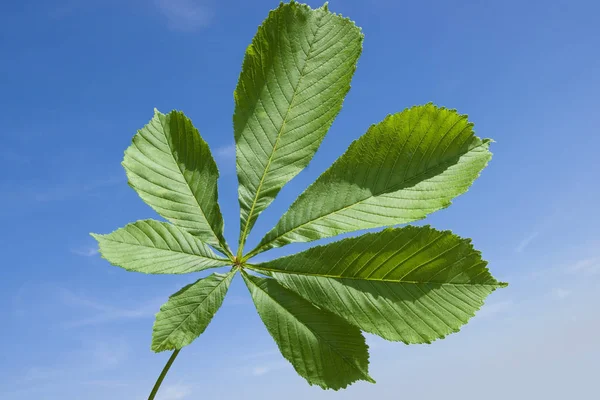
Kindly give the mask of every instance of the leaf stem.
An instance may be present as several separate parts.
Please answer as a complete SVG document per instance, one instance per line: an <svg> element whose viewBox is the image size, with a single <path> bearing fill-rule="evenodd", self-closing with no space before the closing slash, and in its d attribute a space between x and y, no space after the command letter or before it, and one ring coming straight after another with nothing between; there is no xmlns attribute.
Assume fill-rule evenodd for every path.
<svg viewBox="0 0 600 400"><path fill-rule="evenodd" d="M152 390L148 399L149 400L154 400L155 397L164 379L175 359L180 351L180 349L176 349L178 350L174 350L171 356L167 362L161 373L158 378Z"/></svg>

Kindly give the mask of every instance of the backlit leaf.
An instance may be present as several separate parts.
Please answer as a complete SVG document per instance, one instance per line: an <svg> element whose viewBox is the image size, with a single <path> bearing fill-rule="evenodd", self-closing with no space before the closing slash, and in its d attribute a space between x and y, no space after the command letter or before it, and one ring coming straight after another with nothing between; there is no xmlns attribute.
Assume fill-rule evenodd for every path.
<svg viewBox="0 0 600 400"><path fill-rule="evenodd" d="M459 330L483 304L485 298L496 289L506 285L495 280L489 272L479 252L473 249L469 239L463 239L447 231L438 231L429 227L410 227L390 229L313 248L303 252L256 265L257 270L263 269L269 272L277 281L320 307L331 311L363 330L393 341L402 341L406 343L429 343Z"/></svg>
<svg viewBox="0 0 600 400"><path fill-rule="evenodd" d="M217 273L211 275L185 287L170 297L167 303L163 305L156 317L153 329L152 349L156 352L179 349L193 342L207 327L222 304L230 284L235 274L235 269L225 275Z"/></svg>
<svg viewBox="0 0 600 400"><path fill-rule="evenodd" d="M273 279L251 276L244 273L243 277L250 291L259 314L269 332L277 344L282 354L293 366L299 375L305 378L309 383L337 390L361 379L374 382L368 374L368 349L360 330L329 312L319 309L289 290L284 288Z"/></svg>
<svg viewBox="0 0 600 400"><path fill-rule="evenodd" d="M131 187L139 194L141 198L163 217L209 244L226 253L228 249L223 234L223 221L217 200L217 180L219 175L216 164L207 145L189 119L181 112L173 111L166 115L156 111L152 120L134 136L132 144L126 151L123 163Z"/></svg>
<svg viewBox="0 0 600 400"><path fill-rule="evenodd" d="M235 133L241 216L240 249L242 247L259 214L271 203L281 188L309 163L334 119L340 110L362 48L363 35L353 22L338 15L328 12L327 6L314 10L307 5L291 2L280 6L271 12L261 26L247 50L235 94L234 133Z"/></svg>
<svg viewBox="0 0 600 400"><path fill-rule="evenodd" d="M465 192L487 164L492 156L488 149L490 141L480 139L473 134L472 125L465 116L454 111L429 104L410 108L400 113L389 116L381 122L370 127L366 134L351 144L348 150L297 199L276 225L263 239L251 255L292 242L305 242L359 230L407 223L421 219L430 213L448 206L453 198Z"/></svg>
<svg viewBox="0 0 600 400"><path fill-rule="evenodd" d="M107 235L91 234L98 241L101 255L112 264L131 271L153 274L181 274L199 271L209 268L230 265L231 261L217 256L207 245L186 231L168 223L152 220L142 220L125 226Z"/></svg>

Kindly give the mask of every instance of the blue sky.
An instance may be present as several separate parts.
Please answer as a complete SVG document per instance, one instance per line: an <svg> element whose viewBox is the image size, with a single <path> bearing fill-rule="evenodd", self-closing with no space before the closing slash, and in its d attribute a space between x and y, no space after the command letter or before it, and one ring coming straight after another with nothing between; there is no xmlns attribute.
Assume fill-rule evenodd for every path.
<svg viewBox="0 0 600 400"><path fill-rule="evenodd" d="M309 387L281 357L258 317L239 278L235 280L224 305L205 334L180 354L163 387L160 399L295 399L428 398L469 399L590 398L596 390L593 372L600 354L598 341L600 292L599 170L600 42L600 3L592 0L419 2L332 0L329 9L351 17L365 31L364 51L343 109L313 161L259 218L248 246L253 247L295 197L373 123L406 107L431 101L469 114L479 136L494 138L494 159L473 187L450 207L429 217L427 223L473 238L496 276L512 285L492 295L480 313L458 334L428 346L406 346L370 337L372 374L379 384L360 383L339 394ZM3 117L0 152L0 220L4 228L1 237L0 293L3 349L0 359L0 398L13 400L144 399L169 354L154 355L149 348L154 314L170 294L199 276L150 276L124 272L100 259L90 232L106 233L137 219L157 217L127 185L120 161L134 133L152 117L154 106L164 112L177 108L189 115L212 148L221 172L219 190L229 243L236 243L239 217L232 127L233 93L246 46L275 1L193 0L27 0L3 3L0 36L0 103ZM294 245L272 252L273 257L301 249L306 245Z"/></svg>

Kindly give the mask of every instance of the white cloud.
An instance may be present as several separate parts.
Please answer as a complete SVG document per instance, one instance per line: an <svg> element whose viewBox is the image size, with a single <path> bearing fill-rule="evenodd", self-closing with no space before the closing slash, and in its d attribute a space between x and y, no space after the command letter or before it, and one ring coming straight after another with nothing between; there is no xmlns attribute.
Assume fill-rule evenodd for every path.
<svg viewBox="0 0 600 400"><path fill-rule="evenodd" d="M18 385L30 385L34 383L37 385L43 382L50 382L62 379L72 379L77 376L93 376L105 371L113 370L118 367L128 358L131 349L128 343L121 338L107 338L100 340L91 340L85 339L79 345L74 341L74 349L64 351L59 358L50 365L32 365L23 372L25 373L14 382ZM87 384L91 381L84 381Z"/></svg>
<svg viewBox="0 0 600 400"><path fill-rule="evenodd" d="M513 302L509 300L501 301L484 305L481 310L476 313L478 318L488 317L502 313L506 312L513 307Z"/></svg>
<svg viewBox="0 0 600 400"><path fill-rule="evenodd" d="M256 365L251 368L250 373L251 375L256 377L265 375L273 372L279 370L289 367L291 368L291 365L289 363L281 361L277 361L272 363L260 364ZM280 354L278 358L281 358Z"/></svg>
<svg viewBox="0 0 600 400"><path fill-rule="evenodd" d="M247 375L258 377L289 366L287 362L283 361L280 352L274 345L272 349L251 353L242 356L242 360L248 361L251 365L242 368L241 372Z"/></svg>
<svg viewBox="0 0 600 400"><path fill-rule="evenodd" d="M591 258L582 259L567 267L567 272L580 274L593 275L600 273L600 257L589 257Z"/></svg>
<svg viewBox="0 0 600 400"><path fill-rule="evenodd" d="M157 400L179 400L187 398L192 392L191 387L180 383L172 384L163 386L159 391L157 396Z"/></svg>
<svg viewBox="0 0 600 400"><path fill-rule="evenodd" d="M231 144L229 145L220 147L216 149L216 155L221 158L226 159L234 159L236 154L236 148L235 144Z"/></svg>
<svg viewBox="0 0 600 400"><path fill-rule="evenodd" d="M276 356L280 354L276 347L274 345L272 350L267 350L253 353L247 354L241 357L244 360L254 360L264 358L268 358Z"/></svg>
<svg viewBox="0 0 600 400"><path fill-rule="evenodd" d="M270 371L270 368L266 366L257 366L252 369L252 375L256 376L260 376L264 375Z"/></svg>
<svg viewBox="0 0 600 400"><path fill-rule="evenodd" d="M128 357L130 350L129 344L122 340L111 340L110 342L104 341L95 341L88 344L88 348L85 352L90 360L93 360L95 367L99 369L111 369L116 367L122 363Z"/></svg>
<svg viewBox="0 0 600 400"><path fill-rule="evenodd" d="M2 202L5 209L9 209L13 214L15 209L24 210L33 205L41 205L56 202L67 201L88 196L97 195L109 188L126 183L125 176L116 176L114 177L105 179L93 180L86 183L76 182L57 182L49 184L40 182L17 186L0 184L0 190L3 194Z"/></svg>
<svg viewBox="0 0 600 400"><path fill-rule="evenodd" d="M173 30L188 31L194 31L200 28L205 27L210 23L213 13L206 3L206 1L194 0L155 0L155 5L166 18L168 26Z"/></svg>
<svg viewBox="0 0 600 400"><path fill-rule="evenodd" d="M530 244L539 234L539 232L537 231L532 233L526 237L520 242L516 248L516 252L520 253L524 251Z"/></svg>
<svg viewBox="0 0 600 400"><path fill-rule="evenodd" d="M74 308L83 308L87 310L88 317L69 321L63 324L64 327L71 328L107 323L120 320L137 319L150 318L154 317L164 299L158 299L141 304L136 307L125 309L104 304L86 296L75 293L67 289L62 288L60 291L60 297L63 303L68 306Z"/></svg>
<svg viewBox="0 0 600 400"><path fill-rule="evenodd" d="M94 247L84 247L86 248L72 249L71 248L71 252L74 254L85 257L92 257L97 255L98 253L98 249Z"/></svg>
<svg viewBox="0 0 600 400"><path fill-rule="evenodd" d="M66 200L86 194L93 193L104 188L115 186L124 182L124 176L119 176L106 179L93 181L83 184L62 184L51 187L48 187L42 190L32 193L34 199L38 202L46 202Z"/></svg>
<svg viewBox="0 0 600 400"><path fill-rule="evenodd" d="M231 144L223 146L217 147L214 153L216 159L223 174L228 174L235 171L236 149L235 143L231 143Z"/></svg>
<svg viewBox="0 0 600 400"><path fill-rule="evenodd" d="M129 382L113 380L109 380L95 379L96 380L82 381L81 383L82 385L86 385L95 386L114 389L117 388L127 387L131 385L130 384Z"/></svg>
<svg viewBox="0 0 600 400"><path fill-rule="evenodd" d="M571 291L565 289L559 288L555 288L553 291L554 296L555 296L560 299L564 299L567 297L571 294Z"/></svg>

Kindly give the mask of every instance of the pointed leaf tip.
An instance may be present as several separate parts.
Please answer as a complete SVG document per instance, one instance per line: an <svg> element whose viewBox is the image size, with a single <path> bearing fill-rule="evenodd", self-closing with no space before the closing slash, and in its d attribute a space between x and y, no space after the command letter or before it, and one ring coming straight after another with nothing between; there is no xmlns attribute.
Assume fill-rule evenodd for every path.
<svg viewBox="0 0 600 400"><path fill-rule="evenodd" d="M191 121L181 112L173 111L168 114L156 114L134 137L132 143L126 150L122 164L126 172L129 184L143 200L164 218L227 255L231 254L223 235L223 219L218 203L217 179L219 175L217 166L209 147Z"/></svg>
<svg viewBox="0 0 600 400"><path fill-rule="evenodd" d="M106 235L98 235L92 236L98 241L100 254L112 264L130 271L153 274L180 274L200 271L209 268L229 265L230 261L219 257L204 243L184 230L168 223L152 220L140 220Z"/></svg>
<svg viewBox="0 0 600 400"><path fill-rule="evenodd" d="M378 335L385 339L407 343L430 343L459 330L483 304L487 296L502 285L493 278L479 252L473 248L470 240L461 238L449 231L439 231L429 227L409 227L395 228L335 242L257 265L257 270L266 270L281 284L319 307L334 313L364 331Z"/></svg>
<svg viewBox="0 0 600 400"><path fill-rule="evenodd" d="M359 230L410 223L425 218L428 214L447 207L455 197L465 193L488 163L492 155L488 148L490 144L474 135L472 122L455 111L428 104L409 108L400 113L389 115L380 123L372 125L362 137L352 143L346 152L326 171L300 195L271 231L265 235L256 249L249 253L254 255L274 247L280 247L293 242L307 242Z"/></svg>
<svg viewBox="0 0 600 400"><path fill-rule="evenodd" d="M362 34L353 22L321 8L313 9L304 4L289 2L272 11L260 27L245 55L241 72L235 92L234 133L236 144L236 153L241 226L239 248L243 249L247 237L260 213L269 206L283 186L307 166L341 108L362 49Z"/></svg>
<svg viewBox="0 0 600 400"><path fill-rule="evenodd" d="M151 349L156 352L180 349L190 344L203 333L222 304L234 275L236 271L231 270L228 274L215 273L186 286L171 296L156 315L153 331Z"/></svg>
<svg viewBox="0 0 600 400"><path fill-rule="evenodd" d="M295 370L311 384L317 385L325 389L340 390L358 380L375 381L368 375L368 348L360 330L327 311L321 310L299 296L280 285L274 279L256 277L243 272L242 275L251 294L257 310L267 329L275 341L284 357L291 363Z"/></svg>

